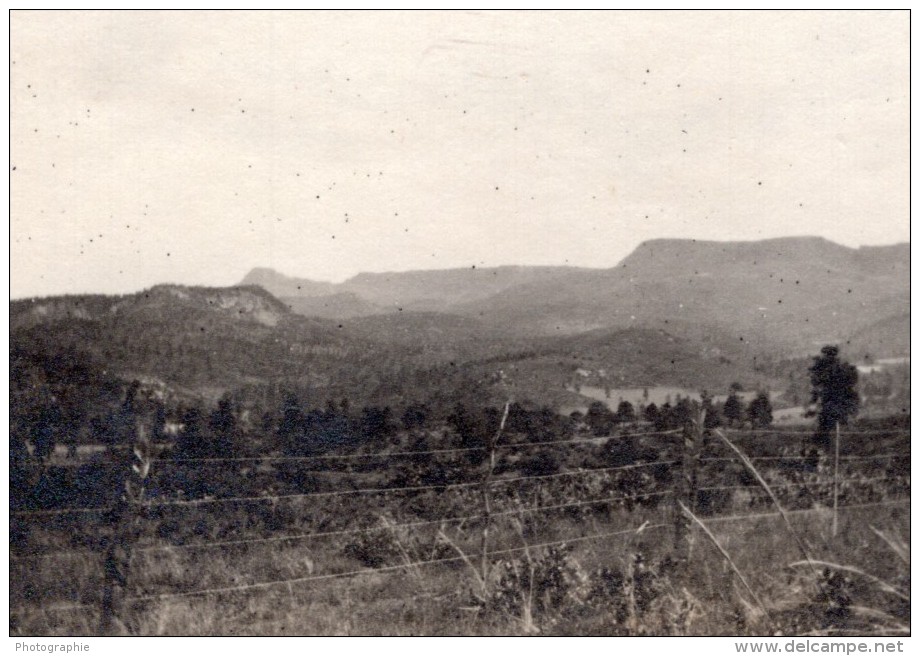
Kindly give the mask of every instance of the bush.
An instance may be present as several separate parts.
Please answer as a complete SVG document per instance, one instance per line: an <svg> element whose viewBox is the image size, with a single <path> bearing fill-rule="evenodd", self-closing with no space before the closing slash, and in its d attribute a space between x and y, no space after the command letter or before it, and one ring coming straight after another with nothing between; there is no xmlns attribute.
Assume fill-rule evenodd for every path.
<svg viewBox="0 0 920 656"><path fill-rule="evenodd" d="M491 571L495 580L486 606L491 611L532 621L538 619L551 622L563 613L576 611L585 604L589 590L588 577L571 554L571 547L564 545L557 547L549 547L539 556L521 557L497 562Z"/></svg>
<svg viewBox="0 0 920 656"><path fill-rule="evenodd" d="M545 450L541 450L534 454L521 460L519 464L520 470L524 476L539 476L556 474L561 470L561 466L558 453Z"/></svg>
<svg viewBox="0 0 920 656"><path fill-rule="evenodd" d="M345 555L358 561L367 567L376 568L395 563L400 553L399 547L392 532L385 527L381 527L380 529L356 534L345 546L343 550Z"/></svg>

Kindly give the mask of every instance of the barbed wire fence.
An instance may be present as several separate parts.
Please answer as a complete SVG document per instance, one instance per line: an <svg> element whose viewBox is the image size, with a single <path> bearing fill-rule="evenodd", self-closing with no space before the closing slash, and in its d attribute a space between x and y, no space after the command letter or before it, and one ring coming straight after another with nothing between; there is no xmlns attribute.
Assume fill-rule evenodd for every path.
<svg viewBox="0 0 920 656"><path fill-rule="evenodd" d="M377 574L384 574L467 561L473 559L473 546L457 555L347 570L189 590L129 594L127 574L132 558L151 552L201 551L251 545L265 546L346 536L379 534L385 531L457 524L480 522L480 567L482 581L487 581L492 559L534 550L593 540L602 540L673 528L675 557L686 560L692 557L693 528L684 507L694 511L700 493L747 491L756 494L764 491L759 485L701 485L706 463L731 463L737 458L702 456L705 416L698 412L683 430L636 433L632 437L673 437L681 440L682 452L679 460L660 460L608 467L589 467L551 474L502 477L494 475L496 452L504 449L551 448L607 442L611 437L498 444L502 429L484 446L486 474L478 480L447 484L371 487L291 494L186 499L156 497L144 498L144 483L151 467L176 465L206 467L244 461L272 463L379 458L386 460L432 455L471 454L476 448L438 449L384 453L334 454L292 457L160 459L151 456L144 440L138 440L125 481L125 493L117 507L96 507L11 510L11 516L30 522L56 516L120 516L106 553L91 549L58 551L11 556L11 561L26 566L37 561L102 560L106 583L100 603L42 604L41 612L99 612L101 632L130 632L130 608L135 605L179 598L243 594L259 590ZM479 513L373 526L181 544L138 543L140 532L136 529L150 511L181 507L212 507L224 504L273 504L310 499L400 495L427 492L445 493L451 490L479 490L483 506ZM673 512L671 522L640 521L628 528L535 543L520 547L490 548L490 532L497 518L544 514L569 509L607 506L663 498L672 500ZM638 471L650 468L673 468L678 474L657 490L554 503L494 509L491 496L495 486L546 485L553 481L590 476L610 477L618 472ZM848 483L866 485L891 480L887 477L842 479L835 476L833 480L770 484L772 490L834 487ZM730 523L781 517L779 511L723 514L702 518L705 523ZM840 461L856 463L909 458L909 452L838 457ZM840 504L839 509L908 505L910 498L900 497L862 503ZM812 456L750 456L750 462L808 461ZM823 512L823 507L787 510L792 515ZM846 431L846 437L884 433L880 431ZM786 431L757 431L758 436L790 434ZM29 607L18 607L10 612L27 613ZM885 431L886 436L900 431ZM901 431L909 440L909 432Z"/></svg>

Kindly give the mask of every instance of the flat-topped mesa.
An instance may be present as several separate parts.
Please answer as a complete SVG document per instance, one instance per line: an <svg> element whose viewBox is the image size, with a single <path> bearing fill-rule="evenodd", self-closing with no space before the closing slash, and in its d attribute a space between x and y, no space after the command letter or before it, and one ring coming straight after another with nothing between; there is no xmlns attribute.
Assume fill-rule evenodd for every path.
<svg viewBox="0 0 920 656"><path fill-rule="evenodd" d="M287 284L297 280L259 268L245 280L284 280L290 296L265 283L288 307L303 315L337 320L390 313L435 312L473 317L518 337L579 333L590 329L642 325L661 327L680 324L695 334L713 334L719 327L740 342L780 348L811 349L816 341L839 339L877 320L909 312L909 244L850 248L821 237L788 237L755 241L708 241L688 239L656 239L644 242L618 264L609 268L585 268L532 266L468 267L452 269L360 274L337 285L302 280L292 288ZM325 293L311 296L311 285L324 285Z"/></svg>
<svg viewBox="0 0 920 656"><path fill-rule="evenodd" d="M830 274L862 272L871 275L889 275L904 268L909 260L909 244L854 248L841 245L820 237L787 237L767 240L729 242L671 239L657 239L644 242L614 268L622 273L640 279L660 279L696 276L719 278L730 275L757 276L763 274L802 280Z"/></svg>
<svg viewBox="0 0 920 656"><path fill-rule="evenodd" d="M669 260L671 264L678 265L682 262L717 261L736 263L759 259L765 261L778 258L782 259L799 260L806 258L827 258L852 257L856 250L833 242L821 237L786 237L753 241L713 241L689 239L654 239L643 242L628 256L618 266L635 264L645 260Z"/></svg>

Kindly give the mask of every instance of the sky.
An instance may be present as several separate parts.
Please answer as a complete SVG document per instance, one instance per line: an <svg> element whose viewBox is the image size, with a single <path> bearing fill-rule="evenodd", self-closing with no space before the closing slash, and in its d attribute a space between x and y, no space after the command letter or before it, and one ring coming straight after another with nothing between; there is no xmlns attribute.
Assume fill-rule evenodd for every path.
<svg viewBox="0 0 920 656"><path fill-rule="evenodd" d="M909 241L909 17L907 12L324 12L12 12L10 40L10 281L12 298L83 292L127 293L165 282L195 285L233 285L257 265L295 276L337 282L363 271L394 271L512 264L611 267L647 239L749 240L815 234L852 247Z"/></svg>

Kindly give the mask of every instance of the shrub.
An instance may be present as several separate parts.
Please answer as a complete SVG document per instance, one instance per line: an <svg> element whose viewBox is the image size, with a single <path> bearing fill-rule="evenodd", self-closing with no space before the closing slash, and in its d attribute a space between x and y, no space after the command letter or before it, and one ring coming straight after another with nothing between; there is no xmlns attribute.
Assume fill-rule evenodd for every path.
<svg viewBox="0 0 920 656"><path fill-rule="evenodd" d="M546 450L540 450L532 455L521 460L519 464L520 470L524 476L535 476L550 475L558 473L561 468L558 453L553 452Z"/></svg>
<svg viewBox="0 0 920 656"><path fill-rule="evenodd" d="M551 623L565 613L576 611L585 604L590 589L588 577L571 554L571 546L548 547L541 555L533 555L498 561L491 570L496 580L490 591L487 607L491 611L524 619L526 624L536 619Z"/></svg>

